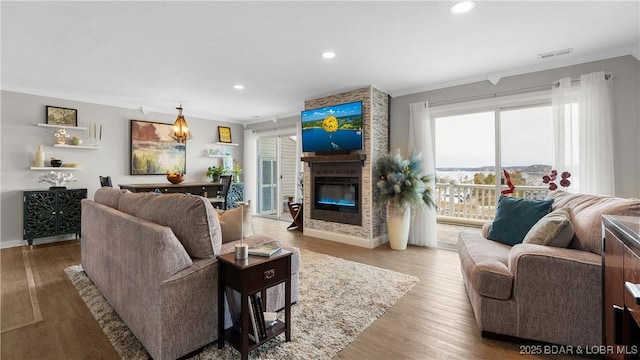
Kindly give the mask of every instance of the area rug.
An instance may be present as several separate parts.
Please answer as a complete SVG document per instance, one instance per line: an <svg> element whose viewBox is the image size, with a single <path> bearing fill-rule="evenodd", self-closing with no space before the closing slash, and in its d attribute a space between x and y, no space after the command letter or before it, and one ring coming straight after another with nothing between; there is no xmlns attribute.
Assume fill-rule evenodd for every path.
<svg viewBox="0 0 640 360"><path fill-rule="evenodd" d="M331 359L350 343L398 300L420 281L416 277L301 249L300 291L298 303L292 306L292 340L285 343L283 334L251 352L249 359ZM148 353L107 302L88 277L79 264L64 270L122 359L150 359ZM227 344L223 349L217 349L217 343L212 343L190 359L196 360L213 359L238 359L239 353Z"/></svg>

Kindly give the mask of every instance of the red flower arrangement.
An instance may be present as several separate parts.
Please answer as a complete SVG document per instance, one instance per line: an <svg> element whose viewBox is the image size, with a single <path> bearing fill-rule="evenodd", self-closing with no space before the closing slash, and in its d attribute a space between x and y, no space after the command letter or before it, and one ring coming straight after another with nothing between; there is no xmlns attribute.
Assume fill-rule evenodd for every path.
<svg viewBox="0 0 640 360"><path fill-rule="evenodd" d="M543 183L549 184L549 190L555 190L558 188L558 184L556 184L558 173L556 170L552 170L550 174L543 176ZM571 181L569 179L572 174L566 171L560 175L561 178L559 182L559 185L566 189L568 187L571 185Z"/></svg>

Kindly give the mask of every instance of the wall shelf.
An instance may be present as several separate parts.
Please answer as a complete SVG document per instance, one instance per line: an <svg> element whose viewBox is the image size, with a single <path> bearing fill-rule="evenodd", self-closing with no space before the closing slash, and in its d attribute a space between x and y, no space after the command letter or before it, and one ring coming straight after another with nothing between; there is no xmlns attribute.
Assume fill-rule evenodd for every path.
<svg viewBox="0 0 640 360"><path fill-rule="evenodd" d="M239 146L239 144L237 143L229 143L219 142L214 143L217 145L226 146Z"/></svg>
<svg viewBox="0 0 640 360"><path fill-rule="evenodd" d="M40 127L50 128L63 129L80 130L84 131L88 129L86 127L70 126L60 125L56 125L39 123L36 125Z"/></svg>
<svg viewBox="0 0 640 360"><path fill-rule="evenodd" d="M86 149L99 149L99 147L95 146L76 145L60 144L55 144L52 146L60 148L67 148Z"/></svg>
<svg viewBox="0 0 640 360"><path fill-rule="evenodd" d="M212 158L232 158L232 156L230 155L206 155L207 157Z"/></svg>
<svg viewBox="0 0 640 360"><path fill-rule="evenodd" d="M78 167L66 167L62 166L58 167L32 167L34 166L30 167L30 170L39 171L48 171L52 170L57 171L72 171L79 170L82 168Z"/></svg>

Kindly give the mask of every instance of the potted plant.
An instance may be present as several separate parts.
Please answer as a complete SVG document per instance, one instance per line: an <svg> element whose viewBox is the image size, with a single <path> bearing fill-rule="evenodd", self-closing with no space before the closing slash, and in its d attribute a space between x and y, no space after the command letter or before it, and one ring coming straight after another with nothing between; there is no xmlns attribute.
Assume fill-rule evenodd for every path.
<svg viewBox="0 0 640 360"><path fill-rule="evenodd" d="M242 173L242 169L239 164L237 160L234 160L233 163L232 171L233 175L233 179L236 183L240 182L240 174Z"/></svg>
<svg viewBox="0 0 640 360"><path fill-rule="evenodd" d="M220 182L220 176L224 174L226 172L225 171L224 167L220 166L212 166L207 168L207 176L211 177L213 182L215 183Z"/></svg>
<svg viewBox="0 0 640 360"><path fill-rule="evenodd" d="M387 226L390 248L397 250L405 250L407 245L410 223L411 206L435 206L432 189L428 185L430 178L422 173L421 154L414 151L409 159L403 159L398 149L395 155L388 155L379 159L376 163L375 173L377 180L376 186L379 192L376 205L379 210L386 209Z"/></svg>

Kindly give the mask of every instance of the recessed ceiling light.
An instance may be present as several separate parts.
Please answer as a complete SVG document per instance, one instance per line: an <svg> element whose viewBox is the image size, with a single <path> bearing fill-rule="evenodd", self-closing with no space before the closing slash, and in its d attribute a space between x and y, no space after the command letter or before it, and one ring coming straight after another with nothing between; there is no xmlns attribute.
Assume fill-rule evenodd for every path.
<svg viewBox="0 0 640 360"><path fill-rule="evenodd" d="M475 6L475 1L471 0L464 0L454 3L450 8L450 12L453 14L460 14L465 13L472 10Z"/></svg>
<svg viewBox="0 0 640 360"><path fill-rule="evenodd" d="M234 89L240 90L244 89L244 86L240 84L236 84L235 86L234 84Z"/></svg>
<svg viewBox="0 0 640 360"><path fill-rule="evenodd" d="M322 57L326 59L330 59L335 57L337 55L333 52L329 51L322 53Z"/></svg>

